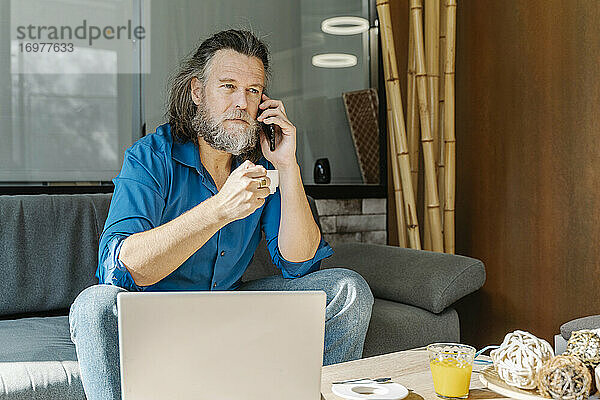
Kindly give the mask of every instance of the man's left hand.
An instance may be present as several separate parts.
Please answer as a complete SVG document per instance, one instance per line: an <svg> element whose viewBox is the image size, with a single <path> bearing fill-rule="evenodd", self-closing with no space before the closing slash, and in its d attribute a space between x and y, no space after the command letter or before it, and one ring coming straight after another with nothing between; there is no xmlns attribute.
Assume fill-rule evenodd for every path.
<svg viewBox="0 0 600 400"><path fill-rule="evenodd" d="M259 106L259 111L264 110L257 120L266 124L274 124L280 127L282 134L280 138L276 138L276 144L275 151L270 151L269 142L264 133L260 133L260 138L262 151L265 158L273 164L276 169L283 169L297 165L296 154L296 127L288 120L282 101L271 99L263 93L262 98L263 102Z"/></svg>

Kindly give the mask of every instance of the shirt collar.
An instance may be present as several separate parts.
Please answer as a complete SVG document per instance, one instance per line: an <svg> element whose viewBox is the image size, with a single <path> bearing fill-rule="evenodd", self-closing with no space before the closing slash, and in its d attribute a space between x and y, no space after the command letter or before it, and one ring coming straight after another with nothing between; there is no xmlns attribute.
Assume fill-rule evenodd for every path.
<svg viewBox="0 0 600 400"><path fill-rule="evenodd" d="M201 162L199 154L199 150L197 145L190 141L184 143L180 143L174 140L172 150L172 158L182 164L195 169L199 174L205 177L205 169ZM239 157L233 156L232 160L231 171L235 170L243 161Z"/></svg>
<svg viewBox="0 0 600 400"><path fill-rule="evenodd" d="M201 165L198 148L193 142L189 141L185 143L180 143L174 140L172 150L172 158L182 164L195 169L199 174L203 175L203 169Z"/></svg>

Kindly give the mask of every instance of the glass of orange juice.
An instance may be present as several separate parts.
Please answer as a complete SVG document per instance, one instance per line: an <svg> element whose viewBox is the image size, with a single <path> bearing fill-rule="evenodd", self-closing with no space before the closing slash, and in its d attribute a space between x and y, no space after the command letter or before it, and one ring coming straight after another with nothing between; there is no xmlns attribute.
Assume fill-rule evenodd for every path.
<svg viewBox="0 0 600 400"><path fill-rule="evenodd" d="M453 343L435 343L427 346L429 356L431 372L435 391L438 397L449 399L463 399L468 397L469 389L474 357L476 350L474 347L468 345Z"/></svg>

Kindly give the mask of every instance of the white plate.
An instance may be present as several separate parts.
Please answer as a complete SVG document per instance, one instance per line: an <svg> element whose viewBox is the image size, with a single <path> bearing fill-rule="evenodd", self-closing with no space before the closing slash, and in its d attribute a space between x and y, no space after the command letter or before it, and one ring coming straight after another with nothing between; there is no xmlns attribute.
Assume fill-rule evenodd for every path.
<svg viewBox="0 0 600 400"><path fill-rule="evenodd" d="M346 399L357 400L365 399L374 400L398 400L403 399L410 393L403 385L396 383L383 383L363 382L365 383L355 382L357 383L341 384L332 384L332 392L338 396Z"/></svg>

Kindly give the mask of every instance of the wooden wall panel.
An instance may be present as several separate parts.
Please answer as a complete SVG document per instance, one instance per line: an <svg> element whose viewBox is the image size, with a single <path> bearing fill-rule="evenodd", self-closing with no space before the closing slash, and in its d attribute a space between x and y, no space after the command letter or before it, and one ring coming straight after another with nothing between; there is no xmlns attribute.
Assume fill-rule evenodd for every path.
<svg viewBox="0 0 600 400"><path fill-rule="evenodd" d="M479 345L499 342L507 331L524 329L551 341L561 324L573 318L600 313L600 78L600 3L596 0L467 0L459 2L457 25L456 91L457 95L457 252L483 259L489 276L483 290L463 301L459 307L463 340Z"/></svg>
<svg viewBox="0 0 600 400"><path fill-rule="evenodd" d="M515 329L525 329L550 341L562 323L571 319L600 312L600 1L593 0L459 0L457 12L456 87L457 183L456 218L456 247L458 253L480 258L485 262L488 276L484 289L458 303L463 341L479 346L500 342L506 333ZM395 32L406 32L407 10L406 0L392 2L396 17ZM396 245L394 211L390 200L389 242ZM397 36L397 52L406 51L406 37ZM398 62L401 70L406 71L406 60Z"/></svg>

